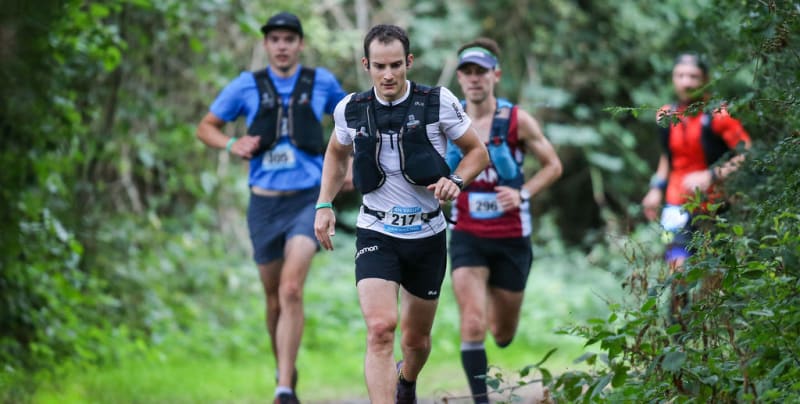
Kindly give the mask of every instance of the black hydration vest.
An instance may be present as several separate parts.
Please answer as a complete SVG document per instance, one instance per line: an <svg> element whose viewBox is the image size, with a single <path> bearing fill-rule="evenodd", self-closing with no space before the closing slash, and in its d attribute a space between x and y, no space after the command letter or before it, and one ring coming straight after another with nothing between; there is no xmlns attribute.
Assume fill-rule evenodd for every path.
<svg viewBox="0 0 800 404"><path fill-rule="evenodd" d="M400 153L400 168L405 180L414 185L427 186L450 174L450 170L444 159L432 145L427 133L426 126L439 121L439 87L432 88L411 82L411 87L405 121L398 135L398 145ZM345 116L348 127L357 130L354 142L353 183L357 190L363 194L369 193L383 185L387 176L380 165L379 159L381 147L381 139L374 114L374 94L372 89L365 92L353 95L345 109Z"/></svg>
<svg viewBox="0 0 800 404"><path fill-rule="evenodd" d="M259 146L256 155L271 149L276 145L281 133L281 117L287 116L288 132L292 143L298 148L314 155L322 154L325 148L321 124L311 107L311 97L313 93L315 70L303 66L289 101L288 106L284 106L266 69L261 70L254 73L260 97L259 109L256 116L248 129L248 134L260 136Z"/></svg>
<svg viewBox="0 0 800 404"><path fill-rule="evenodd" d="M724 155L731 150L724 141L721 136L714 132L711 126L712 115L702 111L701 120L701 143L707 166L710 167ZM661 143L665 154L666 154L671 166L672 154L669 146L671 132L674 125L671 121L667 127L659 126ZM670 111L677 111L677 105L673 104Z"/></svg>

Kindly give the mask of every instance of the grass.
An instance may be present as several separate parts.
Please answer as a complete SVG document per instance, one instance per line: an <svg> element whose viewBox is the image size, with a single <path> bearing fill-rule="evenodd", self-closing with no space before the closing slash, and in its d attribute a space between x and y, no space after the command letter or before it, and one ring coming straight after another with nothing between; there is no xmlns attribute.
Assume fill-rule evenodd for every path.
<svg viewBox="0 0 800 404"><path fill-rule="evenodd" d="M161 342L122 356L114 362L95 368L63 369L41 386L31 401L36 403L251 403L268 401L274 392L274 363L269 351L269 341L264 327L261 291L254 268L243 257L244 261L222 271L238 276L227 296L218 297L228 320L199 321L187 331L168 336ZM594 317L604 317L607 310L604 300L618 295L618 282L608 272L591 266L582 254L555 246L536 248L536 257L528 283L519 332L512 345L502 350L495 347L491 338L487 339L487 352L490 363L510 373L539 361L552 347L559 350L543 365L555 374L575 366L571 362L583 352L583 341L573 337L555 334L554 330ZM299 394L305 402L347 401L367 397L362 371L365 331L355 291L353 269L353 238L339 233L336 239L336 251L317 254L307 283L305 294L307 322L298 365L300 372ZM467 394L466 380L462 373L459 356L458 315L448 276L444 285L433 333L434 349L419 382L419 394L424 397L451 397Z"/></svg>

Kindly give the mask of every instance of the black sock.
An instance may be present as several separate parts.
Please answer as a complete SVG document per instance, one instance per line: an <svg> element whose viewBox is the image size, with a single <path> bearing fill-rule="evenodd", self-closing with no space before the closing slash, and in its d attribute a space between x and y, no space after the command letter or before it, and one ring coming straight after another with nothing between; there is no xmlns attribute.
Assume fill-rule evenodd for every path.
<svg viewBox="0 0 800 404"><path fill-rule="evenodd" d="M482 342L475 342L471 343L467 342L462 344L461 353L462 365L467 376L471 392L474 398L475 403L489 403L487 392L486 377L488 364L485 349Z"/></svg>
<svg viewBox="0 0 800 404"><path fill-rule="evenodd" d="M415 382L416 381L408 381L403 375L401 370L398 375L398 379L401 384L408 387L414 386Z"/></svg>

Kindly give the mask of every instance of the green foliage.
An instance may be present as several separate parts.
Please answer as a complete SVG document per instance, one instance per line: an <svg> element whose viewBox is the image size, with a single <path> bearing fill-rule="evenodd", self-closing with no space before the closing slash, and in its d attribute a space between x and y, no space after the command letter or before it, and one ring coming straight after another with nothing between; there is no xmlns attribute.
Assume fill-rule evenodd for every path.
<svg viewBox="0 0 800 404"><path fill-rule="evenodd" d="M96 110L83 104L80 92L92 76L113 69L119 62L120 40L113 30L97 22L104 17L106 7L80 8L80 2L43 2L4 9L2 16L4 34L9 40L5 42L0 56L2 99L0 162L9 169L0 174L3 184L0 217L4 230L0 236L0 266L3 276L0 285L1 306L0 358L6 366L3 372L10 373L54 362L65 355L74 355L85 360L96 359L96 347L107 324L103 318L96 319L95 308L104 305L103 280L89 275L80 264L86 247L76 227L80 217L78 209L81 169L87 161L80 139L87 134L86 122Z"/></svg>
<svg viewBox="0 0 800 404"><path fill-rule="evenodd" d="M558 349L554 348L547 352L539 362L524 367L517 372L519 378L516 380L507 379L502 368L495 366L489 366L487 374L485 378L489 393L503 397L505 399L498 401L511 403L520 401L523 397L518 395L518 391L526 386L538 383L546 385L552 381L552 375L550 371L542 366Z"/></svg>
<svg viewBox="0 0 800 404"><path fill-rule="evenodd" d="M789 4L772 2L744 7L736 2L727 2L703 9L685 25L699 27L691 38L677 36L675 42L680 46L699 40L722 64L714 85L724 92L723 83L744 67L752 66L752 56L756 56L752 87L729 102L758 143L748 154L747 162L726 185L732 203L728 211L705 218L714 224L709 231L698 235L693 242L697 250L682 274L667 276L664 269L646 262L647 252L634 250L628 255L631 272L627 281L638 304L612 306L613 316L564 330L569 334L583 336L589 345L598 343L603 354L588 354L581 358L588 362L598 355L604 359L592 372L561 374L551 386L557 397L587 402L656 401L701 402L790 402L798 398L798 371L788 364L799 362L796 331L800 317L797 292L800 251L800 225L797 207L800 169L796 157L800 147L797 132L800 116L795 96L785 90L797 87L797 54L786 46L795 40L800 17ZM678 323L665 322L665 314L659 310L675 282L685 283L693 298L689 309L683 312ZM713 39L733 34L738 38L736 47L720 46ZM720 10L737 8L733 15Z"/></svg>
<svg viewBox="0 0 800 404"><path fill-rule="evenodd" d="M797 199L800 182L800 166L794 157L800 150L798 137L790 137L769 150L754 150L752 161L739 171L729 189L743 189L731 211L717 217L712 231L703 234L694 241L699 251L688 263L685 273L670 277L643 258L631 260L630 265L636 269L627 283L638 298L636 305L613 305L610 318L590 320L587 325L567 328L564 333L585 337L587 346L598 344L603 354L589 353L578 359L596 367L593 372L574 372L558 376L552 385L557 397L590 402L648 401L665 399L698 402L734 402L754 400L773 402L786 402L796 399L798 372L788 364L800 361L796 346L799 319L797 288L800 276L797 271L800 254L800 213L795 204L785 204ZM679 323L665 323L665 315L659 309L669 292L669 285L678 280L687 283L694 296L689 310L684 312ZM595 362L598 355L603 363ZM612 388L605 388L610 380Z"/></svg>
<svg viewBox="0 0 800 404"><path fill-rule="evenodd" d="M148 321L163 312L167 303L182 308L185 302L171 290L159 290L155 306L142 304L136 286L152 291L158 280L129 276L157 259L153 247L170 247L171 237L183 237L187 221L209 226L192 213L164 223L180 226L181 231L161 228L159 216L203 211L204 205L195 206L198 198L213 192L213 181L200 181L206 177L196 175L197 158L186 158L185 143L200 151L190 135L193 126L184 123L196 117L196 112L177 100L157 96L193 84L189 78L180 79L182 67L167 62L150 64L135 62L178 48L194 23L208 16L209 9L187 13L178 6L183 2L159 3L165 10L155 9L148 1L89 4L80 1L39 3L3 8L3 42L0 60L2 71L2 129L0 161L12 170L3 170L0 213L4 231L0 237L1 296L0 359L4 364L2 380L25 379L15 376L68 360L94 364L114 357L114 340L124 326L128 337L154 336L149 331L161 325ZM157 36L158 31L145 27L182 18L184 29ZM31 387L31 383L12 383L11 397ZM126 74L134 67L142 71L152 68L132 81ZM175 251L189 251L184 244L174 244ZM148 87L149 72L159 84ZM178 261L183 257L175 253L166 259ZM158 37L165 47L151 46ZM188 48L186 54L201 59ZM126 54L129 63L120 63ZM164 303L162 297L175 299Z"/></svg>

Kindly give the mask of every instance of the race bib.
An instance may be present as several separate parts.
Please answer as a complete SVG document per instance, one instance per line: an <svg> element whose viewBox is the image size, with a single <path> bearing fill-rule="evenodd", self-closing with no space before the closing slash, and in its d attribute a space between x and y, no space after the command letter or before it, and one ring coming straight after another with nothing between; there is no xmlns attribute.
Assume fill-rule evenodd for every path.
<svg viewBox="0 0 800 404"><path fill-rule="evenodd" d="M661 225L666 231L676 233L684 229L690 220L690 215L680 206L672 205L668 205L663 208L661 219Z"/></svg>
<svg viewBox="0 0 800 404"><path fill-rule="evenodd" d="M497 193L481 193L471 192L468 196L470 216L475 219L479 219L481 220L498 218L502 216L503 212L497 199Z"/></svg>
<svg viewBox="0 0 800 404"><path fill-rule="evenodd" d="M395 207L388 211L382 220L384 230L390 233L408 233L417 232L422 230L422 209L419 207Z"/></svg>
<svg viewBox="0 0 800 404"><path fill-rule="evenodd" d="M264 153L262 160L262 166L264 169L273 171L278 170L293 169L296 165L296 156L293 148L288 143L278 144L275 148Z"/></svg>

